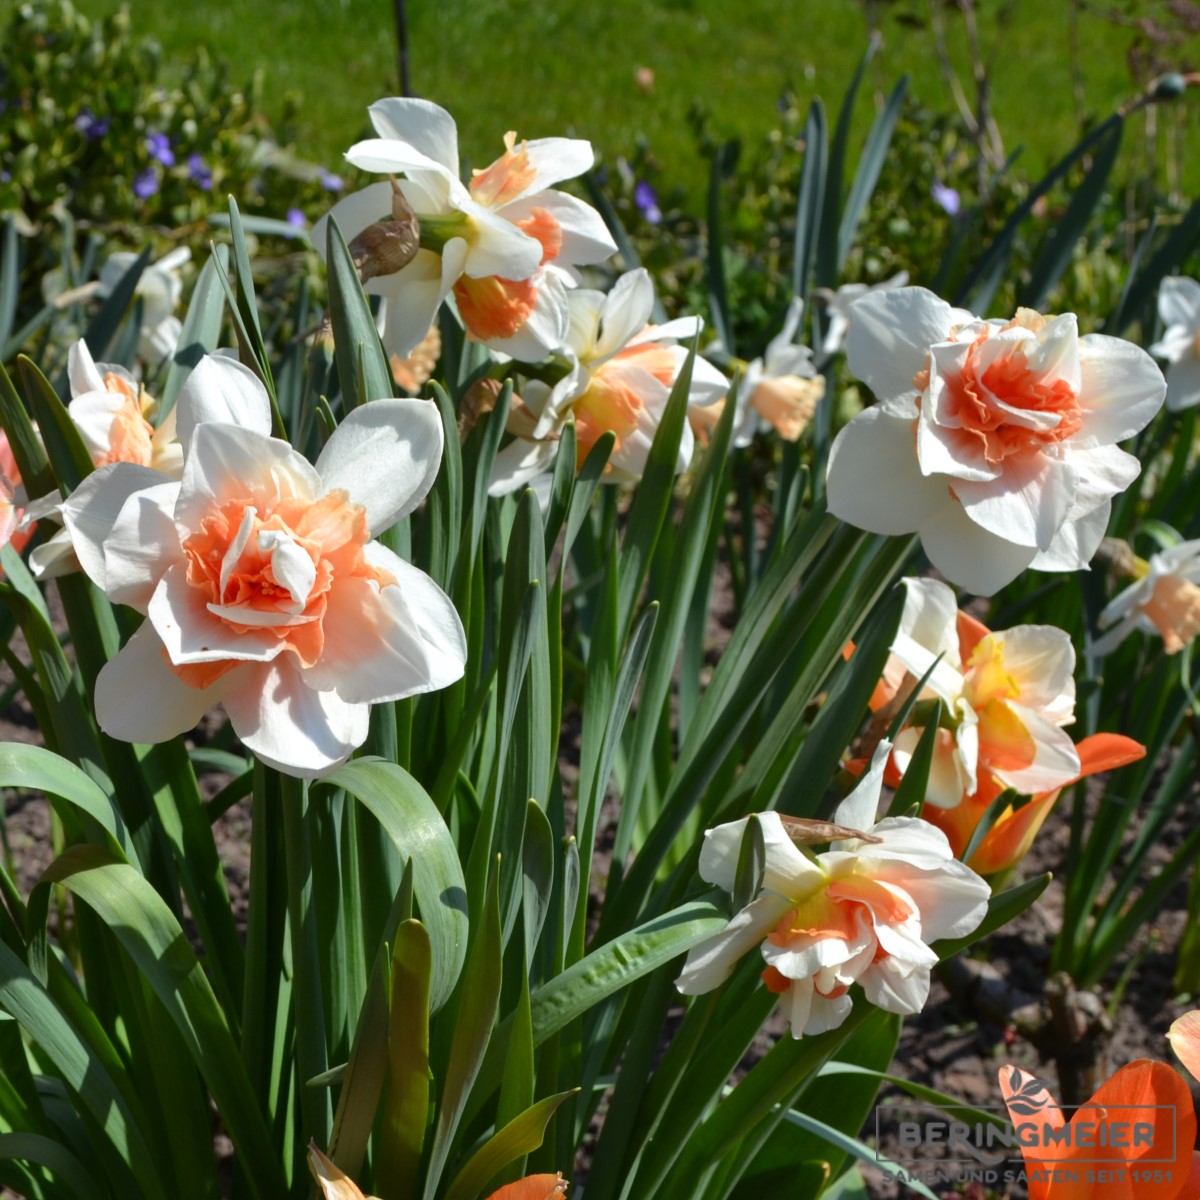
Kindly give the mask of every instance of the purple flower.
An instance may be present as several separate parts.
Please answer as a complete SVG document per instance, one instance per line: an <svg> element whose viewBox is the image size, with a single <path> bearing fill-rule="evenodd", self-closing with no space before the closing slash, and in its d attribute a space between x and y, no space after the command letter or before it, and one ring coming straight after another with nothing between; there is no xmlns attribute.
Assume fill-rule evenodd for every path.
<svg viewBox="0 0 1200 1200"><path fill-rule="evenodd" d="M140 172L135 177L131 188L136 196L142 200L146 200L156 194L159 189L159 181L157 173L154 168L150 167Z"/></svg>
<svg viewBox="0 0 1200 1200"><path fill-rule="evenodd" d="M213 178L212 173L199 153L192 153L187 161L189 179L204 190L211 190L213 185Z"/></svg>
<svg viewBox="0 0 1200 1200"><path fill-rule="evenodd" d="M165 167L171 167L175 165L175 156L171 147L170 138L164 133L152 131L146 136L145 143L150 156Z"/></svg>
<svg viewBox="0 0 1200 1200"><path fill-rule="evenodd" d="M961 199L957 190L942 184L940 181L935 181L931 190L934 201L947 213L952 216L958 215L961 207Z"/></svg>
<svg viewBox="0 0 1200 1200"><path fill-rule="evenodd" d="M286 218L287 223L298 229L303 229L307 228L308 222L306 215L303 211L297 208L291 208L287 211Z"/></svg>
<svg viewBox="0 0 1200 1200"><path fill-rule="evenodd" d="M74 124L75 129L83 134L87 139L92 141L101 139L107 134L110 122L108 117L97 117L90 108L85 107L80 110L75 119Z"/></svg>
<svg viewBox="0 0 1200 1200"><path fill-rule="evenodd" d="M646 221L655 225L659 224L662 219L662 213L658 205L657 195L653 187L646 181L639 181L635 187L634 192L634 200Z"/></svg>
<svg viewBox="0 0 1200 1200"><path fill-rule="evenodd" d="M327 190L335 192L339 192L345 188L345 182L341 177L327 170L323 170L320 176L320 184Z"/></svg>

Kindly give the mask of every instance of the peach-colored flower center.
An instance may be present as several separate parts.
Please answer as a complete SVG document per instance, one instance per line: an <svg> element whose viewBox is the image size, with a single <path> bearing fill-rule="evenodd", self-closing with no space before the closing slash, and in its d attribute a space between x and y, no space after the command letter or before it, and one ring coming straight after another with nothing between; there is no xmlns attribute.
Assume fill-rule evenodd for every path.
<svg viewBox="0 0 1200 1200"><path fill-rule="evenodd" d="M144 417L141 399L135 386L119 376L109 372L104 378L105 391L124 396L124 401L114 416L109 435L109 450L97 459L96 466L122 462L145 466L151 465L153 455L152 441L154 429Z"/></svg>
<svg viewBox="0 0 1200 1200"><path fill-rule="evenodd" d="M454 292L460 315L470 334L481 341L513 337L534 311L537 295L536 286L532 279L514 281L495 276L476 278L464 276L454 285Z"/></svg>
<svg viewBox="0 0 1200 1200"><path fill-rule="evenodd" d="M525 142L516 147L516 131L509 131L504 138L506 152L486 168L474 171L470 186L472 197L482 205L492 207L500 206L513 200L523 193L536 176L536 168L532 165Z"/></svg>
<svg viewBox="0 0 1200 1200"><path fill-rule="evenodd" d="M1082 414L1077 394L1067 379L1047 380L1031 369L1024 341L1012 342L980 373L980 348L997 332L989 327L978 335L969 350L961 373L944 378L950 414L964 433L981 447L985 459L993 464L1032 453L1070 437L1081 428ZM1047 428L1034 429L1014 421L1010 409L1056 416L1058 422ZM1023 309L1001 331L1021 326L1037 333L1045 324L1045 317ZM914 385L922 394L930 383L928 366L914 377Z"/></svg>
<svg viewBox="0 0 1200 1200"><path fill-rule="evenodd" d="M1037 743L1008 701L1019 699L1021 691L1019 683L1005 668L1002 643L991 633L978 642L968 661L964 684L964 696L978 717L979 764L989 771L1021 770L1031 765L1036 757Z"/></svg>
<svg viewBox="0 0 1200 1200"><path fill-rule="evenodd" d="M572 409L575 420L577 444L577 464L581 467L597 440L605 433L611 431L617 436L614 451L636 430L643 403L641 396L620 371L606 369L610 364L604 364L594 372L585 392L575 401Z"/></svg>
<svg viewBox="0 0 1200 1200"><path fill-rule="evenodd" d="M793 375L763 379L757 386L749 402L761 416L776 429L784 440L796 441L806 429L825 390L823 378L806 379Z"/></svg>
<svg viewBox="0 0 1200 1200"><path fill-rule="evenodd" d="M202 593L208 609L236 633L273 633L304 667L311 667L322 653L327 595L336 578L360 575L383 586L396 582L390 574L367 563L362 550L370 539L364 508L350 502L346 491L336 488L316 502L298 498L281 499L271 511L260 512L251 499L230 500L213 509L182 545L187 561L187 582ZM172 667L186 684L203 687L239 664L235 659Z"/></svg>
<svg viewBox="0 0 1200 1200"><path fill-rule="evenodd" d="M453 288L460 314L470 334L481 341L512 338L534 311L537 298L537 286L533 277L523 280L511 280L496 276L476 278L463 275ZM562 226L545 208L533 208L529 217L513 223L542 244L542 265L554 260L562 250Z"/></svg>
<svg viewBox="0 0 1200 1200"><path fill-rule="evenodd" d="M1157 580L1152 596L1142 608L1158 630L1163 639L1165 651L1169 654L1177 653L1200 633L1200 587L1179 575L1169 574Z"/></svg>

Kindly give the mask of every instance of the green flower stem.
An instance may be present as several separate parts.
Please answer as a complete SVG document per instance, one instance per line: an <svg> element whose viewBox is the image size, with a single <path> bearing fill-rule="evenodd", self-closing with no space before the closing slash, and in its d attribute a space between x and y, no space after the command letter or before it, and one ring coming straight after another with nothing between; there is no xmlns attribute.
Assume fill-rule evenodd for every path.
<svg viewBox="0 0 1200 1200"><path fill-rule="evenodd" d="M301 1125L298 1147L305 1147L311 1138L318 1146L327 1146L332 1122L330 1089L307 1087L308 1081L328 1070L324 1008L320 977L320 951L313 894L310 802L306 782L279 774L279 787L282 805L286 862L288 907L292 954L296 1069Z"/></svg>

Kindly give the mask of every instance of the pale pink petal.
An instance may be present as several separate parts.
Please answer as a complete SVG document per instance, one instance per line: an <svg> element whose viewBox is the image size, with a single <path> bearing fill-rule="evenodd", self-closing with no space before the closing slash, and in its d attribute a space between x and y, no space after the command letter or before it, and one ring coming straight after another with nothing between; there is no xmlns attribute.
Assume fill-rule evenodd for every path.
<svg viewBox="0 0 1200 1200"><path fill-rule="evenodd" d="M171 481L159 472L130 463L116 463L96 470L84 479L62 506L62 518L84 572L102 590L106 590L106 574L104 544L126 501L135 492Z"/></svg>
<svg viewBox="0 0 1200 1200"><path fill-rule="evenodd" d="M978 595L989 596L1011 581L1032 562L1037 551L1035 547L1017 545L985 530L968 517L959 503L951 501L940 506L920 527L922 546L930 560L946 579Z"/></svg>
<svg viewBox="0 0 1200 1200"><path fill-rule="evenodd" d="M240 679L225 690L224 705L234 729L243 744L265 763L287 774L311 779L326 773L342 763L365 741L369 728L369 704L348 704L331 691L318 692L308 687L293 655L288 653L271 662L239 669Z"/></svg>
<svg viewBox="0 0 1200 1200"><path fill-rule="evenodd" d="M812 1009L815 988L811 978L792 981L787 991L779 995L779 1007L789 1021L792 1037L797 1040L807 1033L809 1020Z"/></svg>
<svg viewBox="0 0 1200 1200"><path fill-rule="evenodd" d="M80 564L72 545L69 532L65 529L60 529L50 539L33 549L29 554L28 565L35 579L42 580L60 577L80 570Z"/></svg>
<svg viewBox="0 0 1200 1200"><path fill-rule="evenodd" d="M1070 512L1077 493L1079 475L1072 460L1057 459L1044 454L1032 454L1007 461L1003 474L992 480L955 480L954 490L968 518L977 525L1008 542L1044 550L1048 548Z"/></svg>
<svg viewBox="0 0 1200 1200"><path fill-rule="evenodd" d="M197 426L191 441L175 515L182 540L197 530L213 508L231 501L249 501L261 511L272 511L281 500L291 498L314 501L324 493L321 478L313 466L286 442L234 425L206 422Z"/></svg>
<svg viewBox="0 0 1200 1200"><path fill-rule="evenodd" d="M900 633L935 656L942 655L942 662L958 671L961 666L957 625L958 617L957 601L952 589L945 583L929 578L906 577L901 581L905 589L905 601L899 627Z"/></svg>
<svg viewBox="0 0 1200 1200"><path fill-rule="evenodd" d="M228 357L217 355L207 355L192 369L180 391L176 407L176 434L185 451L189 449L196 426L203 422L221 422L238 426L245 430L267 437L272 433L273 423L269 397L263 384L248 368Z"/></svg>
<svg viewBox="0 0 1200 1200"><path fill-rule="evenodd" d="M435 403L419 399L385 399L368 402L349 412L328 439L316 463L323 494L338 488L347 491L351 503L364 507L372 535L384 530L419 506L434 483L441 461L444 431Z"/></svg>
<svg viewBox="0 0 1200 1200"><path fill-rule="evenodd" d="M735 915L721 932L693 947L689 952L682 972L676 981L676 986L684 995L698 995L715 989L728 978L739 961L759 944L793 906L788 898L767 891Z"/></svg>
<svg viewBox="0 0 1200 1200"><path fill-rule="evenodd" d="M96 682L95 711L101 729L111 737L134 743L161 743L192 729L210 708L219 702L234 673L224 676L209 687L202 689L187 687L170 668L163 646L152 625L147 620L117 655L102 668Z"/></svg>
<svg viewBox="0 0 1200 1200"><path fill-rule="evenodd" d="M228 622L210 611L203 591L187 583L187 565L178 560L165 573L155 589L148 605L148 616L172 661L176 665L217 662L229 659L262 662L270 661L282 652L284 644L272 627L236 632ZM282 624L277 614L272 614L273 625Z"/></svg>
<svg viewBox="0 0 1200 1200"><path fill-rule="evenodd" d="M952 808L963 802L965 795L971 791L971 781L964 770L952 730L941 730L937 732L924 799L925 804L941 808ZM924 730L920 728L906 728L897 734L894 755L897 768L903 773L907 770Z"/></svg>
<svg viewBox="0 0 1200 1200"><path fill-rule="evenodd" d="M1145 427L1161 409L1166 393L1166 383L1161 370L1148 353L1129 341L1092 333L1079 341L1083 380L1078 399L1082 411L1083 423L1081 430L1070 439L1073 445L1106 445L1129 438Z"/></svg>
<svg viewBox="0 0 1200 1200"><path fill-rule="evenodd" d="M962 509L948 495L945 479L928 478L921 473L914 450L913 421L895 417L874 406L861 413L837 435L830 450L826 483L829 512L843 521L870 532L892 535L914 532L924 527L942 508Z"/></svg>
<svg viewBox="0 0 1200 1200"><path fill-rule="evenodd" d="M144 614L159 581L173 563L180 559L181 550L173 513L180 485L175 481L144 488L132 494L123 505L104 543L105 589L110 601L132 607Z"/></svg>
<svg viewBox="0 0 1200 1200"><path fill-rule="evenodd" d="M412 97L391 97L374 102L368 109L372 124L380 138L393 139L407 143L455 177L459 175L459 164L456 125L450 113L440 106L430 101Z"/></svg>
<svg viewBox="0 0 1200 1200"><path fill-rule="evenodd" d="M869 831L875 824L879 806L884 773L893 745L886 739L882 739L875 748L869 765L852 790L839 804L834 815L834 820L837 824L862 831ZM835 841L832 848L835 852L858 843L853 839L849 841Z"/></svg>

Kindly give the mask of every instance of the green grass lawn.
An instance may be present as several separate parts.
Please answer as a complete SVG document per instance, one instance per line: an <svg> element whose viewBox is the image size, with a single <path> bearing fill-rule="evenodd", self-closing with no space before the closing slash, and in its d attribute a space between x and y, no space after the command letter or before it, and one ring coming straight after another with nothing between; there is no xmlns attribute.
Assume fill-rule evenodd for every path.
<svg viewBox="0 0 1200 1200"><path fill-rule="evenodd" d="M790 83L805 105L815 94L836 107L866 44L869 25L862 0L443 0L407 0L413 90L450 108L459 122L463 157L479 166L494 157L507 128L531 137L573 132L610 154L631 152L644 135L664 166L664 179L696 189L705 175L684 116L695 101L708 109L714 134L758 143L776 121L780 91ZM365 132L365 109L372 100L398 90L393 0L211 0L207 3L133 4L134 25L158 39L170 57L203 43L245 77L262 68L268 112L277 112L287 91L303 93L300 153L336 166L344 149ZM1072 73L1070 0L1016 0L1002 31L997 30L1000 0L978 0L984 52L994 54L994 108L1008 152L1024 143L1026 172L1041 170L1077 140L1078 119ZM902 73L910 73L912 93L927 105L946 110L954 103L928 30L928 0L894 0L873 5L884 39L868 78L876 102ZM1135 33L1087 10L1078 18L1078 72L1087 111L1104 116L1133 92L1126 56ZM947 3L942 7L952 58L967 95L974 93L962 20ZM1180 126L1184 146L1195 141L1198 90L1157 116L1163 144L1167 126ZM83 12L98 15L118 8L118 0L78 0ZM1141 15L1164 8L1160 0L1125 0L1125 8ZM634 81L639 66L654 70L654 87L646 93ZM1180 53L1200 61L1200 37L1192 37ZM869 99L860 104L859 124L864 128L873 107ZM1146 153L1130 139L1125 155ZM1200 178L1192 168L1183 182Z"/></svg>

